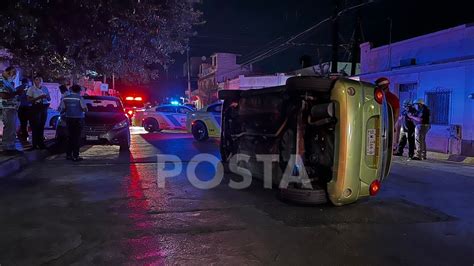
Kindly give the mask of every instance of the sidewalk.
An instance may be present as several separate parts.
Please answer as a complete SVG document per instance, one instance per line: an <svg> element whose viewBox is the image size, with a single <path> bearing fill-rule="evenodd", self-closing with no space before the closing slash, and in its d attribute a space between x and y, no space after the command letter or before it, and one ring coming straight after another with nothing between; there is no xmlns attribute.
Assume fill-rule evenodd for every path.
<svg viewBox="0 0 474 266"><path fill-rule="evenodd" d="M470 157L459 155L452 155L434 152L428 152L427 156L428 158L429 159L443 161L455 162L457 163L470 164L474 165L474 157Z"/></svg>
<svg viewBox="0 0 474 266"><path fill-rule="evenodd" d="M34 162L39 161L45 158L51 154L46 150L32 150L32 146L30 142L24 143L17 140L16 144L16 148L24 153L20 155L8 156L0 153L0 178L3 178L13 174L21 170L26 167L30 164ZM54 143L55 130L45 130L45 136L46 140L45 143L48 148L52 146Z"/></svg>

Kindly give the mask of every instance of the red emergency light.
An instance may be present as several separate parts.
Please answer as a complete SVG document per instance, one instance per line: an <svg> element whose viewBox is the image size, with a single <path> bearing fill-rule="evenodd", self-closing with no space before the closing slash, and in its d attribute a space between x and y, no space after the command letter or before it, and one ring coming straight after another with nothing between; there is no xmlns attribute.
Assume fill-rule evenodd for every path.
<svg viewBox="0 0 474 266"><path fill-rule="evenodd" d="M141 97L135 97L134 100L137 101L143 101L143 98Z"/></svg>
<svg viewBox="0 0 474 266"><path fill-rule="evenodd" d="M129 101L133 101L134 99L134 97L126 97L126 100Z"/></svg>

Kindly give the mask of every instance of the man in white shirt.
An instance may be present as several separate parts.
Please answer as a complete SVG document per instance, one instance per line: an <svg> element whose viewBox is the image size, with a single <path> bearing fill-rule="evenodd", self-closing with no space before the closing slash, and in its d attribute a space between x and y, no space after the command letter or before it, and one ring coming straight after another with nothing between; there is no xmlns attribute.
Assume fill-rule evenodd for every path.
<svg viewBox="0 0 474 266"><path fill-rule="evenodd" d="M33 86L28 89L27 95L28 99L32 104L31 111L32 109L32 115L31 113L33 148L36 149L45 149L46 147L44 144L44 125L45 121L43 120L44 112L44 100L48 100L48 96L45 92L42 85L42 77L35 77L33 84Z"/></svg>

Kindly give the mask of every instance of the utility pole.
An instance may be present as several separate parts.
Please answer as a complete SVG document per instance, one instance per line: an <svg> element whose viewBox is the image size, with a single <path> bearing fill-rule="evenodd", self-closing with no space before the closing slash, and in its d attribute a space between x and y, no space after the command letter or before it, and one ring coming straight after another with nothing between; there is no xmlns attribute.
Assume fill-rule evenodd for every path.
<svg viewBox="0 0 474 266"><path fill-rule="evenodd" d="M335 5L334 10L334 14L332 20L332 56L331 73L338 73L338 64L339 42L339 13L341 9L342 1L343 0L334 0Z"/></svg>
<svg viewBox="0 0 474 266"><path fill-rule="evenodd" d="M360 45L361 41L362 23L362 19L361 12L359 9L357 12L356 19L354 37L352 51L351 77L356 75L356 69L358 61L360 61ZM362 4L362 0L359 0L359 4Z"/></svg>
<svg viewBox="0 0 474 266"><path fill-rule="evenodd" d="M187 82L188 98L188 102L191 103L191 85L190 68L190 58L189 51L190 53L190 49L188 46L187 51Z"/></svg>
<svg viewBox="0 0 474 266"><path fill-rule="evenodd" d="M391 71L392 55L392 37L393 21L391 17L387 18L389 19L389 45L388 50L389 48L388 55L388 68L387 70Z"/></svg>

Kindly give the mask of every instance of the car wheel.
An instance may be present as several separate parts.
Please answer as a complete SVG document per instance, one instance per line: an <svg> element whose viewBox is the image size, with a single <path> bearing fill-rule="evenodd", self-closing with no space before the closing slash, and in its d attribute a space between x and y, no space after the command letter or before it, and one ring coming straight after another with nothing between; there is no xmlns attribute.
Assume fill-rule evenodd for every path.
<svg viewBox="0 0 474 266"><path fill-rule="evenodd" d="M55 116L51 118L49 124L50 127L54 129L56 128L59 117L60 116Z"/></svg>
<svg viewBox="0 0 474 266"><path fill-rule="evenodd" d="M206 125L203 122L199 121L192 126L192 133L194 137L197 141L204 141L208 139L209 139L208 132Z"/></svg>
<svg viewBox="0 0 474 266"><path fill-rule="evenodd" d="M143 122L143 126L146 131L150 133L152 133L158 131L159 131L159 124L157 120L153 118L148 118Z"/></svg>
<svg viewBox="0 0 474 266"><path fill-rule="evenodd" d="M130 149L130 142L124 142L126 143L121 143L120 146L120 151L129 151Z"/></svg>

